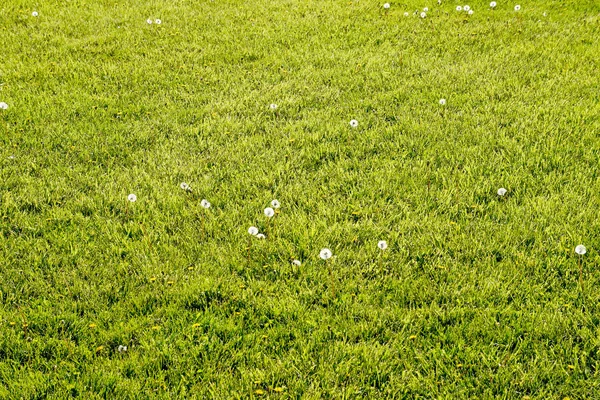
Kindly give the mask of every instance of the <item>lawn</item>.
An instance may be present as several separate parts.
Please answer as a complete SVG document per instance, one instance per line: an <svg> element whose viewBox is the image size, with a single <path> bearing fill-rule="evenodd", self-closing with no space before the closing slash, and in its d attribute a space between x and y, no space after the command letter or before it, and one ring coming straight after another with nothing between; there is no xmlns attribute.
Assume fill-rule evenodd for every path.
<svg viewBox="0 0 600 400"><path fill-rule="evenodd" d="M4 0L0 5L0 116L0 398L140 399L144 398L295 399L421 398L600 399L600 3L596 0L498 0L494 9L487 0L469 2L472 13L455 10L460 2L411 0L384 2L365 0L130 0ZM264 212L275 198L281 205L269 219ZM318 257L324 247L334 255L326 261ZM588 249L582 256L574 252L581 243ZM247 233L252 225L265 239Z"/></svg>

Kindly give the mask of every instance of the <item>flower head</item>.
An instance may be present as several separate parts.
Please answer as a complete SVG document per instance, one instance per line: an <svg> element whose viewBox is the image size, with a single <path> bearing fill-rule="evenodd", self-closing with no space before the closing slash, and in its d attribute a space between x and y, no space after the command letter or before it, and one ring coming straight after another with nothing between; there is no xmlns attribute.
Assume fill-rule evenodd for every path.
<svg viewBox="0 0 600 400"><path fill-rule="evenodd" d="M273 201L272 199L271 206L275 209L281 208L280 207L280 202L278 200L274 199Z"/></svg>
<svg viewBox="0 0 600 400"><path fill-rule="evenodd" d="M353 129L354 128L358 127L358 123L359 124L357 120L354 119L350 121L350 125Z"/></svg>
<svg viewBox="0 0 600 400"><path fill-rule="evenodd" d="M407 17L409 16L409 13L408 12L404 12L404 16Z"/></svg>
<svg viewBox="0 0 600 400"><path fill-rule="evenodd" d="M4 102L0 102L0 109L4 109L5 110L9 108L8 104Z"/></svg>
<svg viewBox="0 0 600 400"><path fill-rule="evenodd" d="M152 19L147 19L147 21L145 21L149 24L152 24L153 23Z"/></svg>
<svg viewBox="0 0 600 400"><path fill-rule="evenodd" d="M472 9L468 11L468 15L473 15L474 13L474 9L473 11Z"/></svg>
<svg viewBox="0 0 600 400"><path fill-rule="evenodd" d="M388 9L390 8L390 4L389 3L385 3L383 6L384 9Z"/></svg>
<svg viewBox="0 0 600 400"><path fill-rule="evenodd" d="M520 11L521 7L520 5L515 5L514 10L516 11Z"/></svg>
<svg viewBox="0 0 600 400"><path fill-rule="evenodd" d="M420 15L421 18L426 18L426 13L425 12L421 12Z"/></svg>
<svg viewBox="0 0 600 400"><path fill-rule="evenodd" d="M330 249L325 248L321 250L319 255L321 259L326 260L327 260L332 257L332 253Z"/></svg>
<svg viewBox="0 0 600 400"><path fill-rule="evenodd" d="M386 241L382 240L383 241L379 241L377 245L381 250L386 250L388 246Z"/></svg>
<svg viewBox="0 0 600 400"><path fill-rule="evenodd" d="M180 185L180 187L181 189L186 191L191 190L190 186L187 183L183 182Z"/></svg>
<svg viewBox="0 0 600 400"><path fill-rule="evenodd" d="M301 261L296 259L295 258L292 262L293 265L296 266L301 266Z"/></svg>
<svg viewBox="0 0 600 400"><path fill-rule="evenodd" d="M443 99L443 98L439 100L439 104L442 105L446 105L446 99Z"/></svg>
<svg viewBox="0 0 600 400"><path fill-rule="evenodd" d="M507 193L507 189L503 188L499 188L497 192L497 193L499 196L503 196Z"/></svg>
<svg viewBox="0 0 600 400"><path fill-rule="evenodd" d="M202 199L200 204L203 208L207 209L211 207L211 203L205 199Z"/></svg>
<svg viewBox="0 0 600 400"><path fill-rule="evenodd" d="M160 24L163 22L159 19L157 19L153 22L155 22L155 24Z"/></svg>
<svg viewBox="0 0 600 400"><path fill-rule="evenodd" d="M428 7L424 7L423 10L423 12L428 12L429 11Z"/></svg>
<svg viewBox="0 0 600 400"><path fill-rule="evenodd" d="M273 208L269 207L268 207L264 209L264 214L269 218L273 217L274 216L274 212Z"/></svg>
<svg viewBox="0 0 600 400"><path fill-rule="evenodd" d="M581 244L577 246L576 245L575 251L577 254L582 255L586 254L587 250L585 246Z"/></svg>
<svg viewBox="0 0 600 400"><path fill-rule="evenodd" d="M137 200L137 196L134 194L129 194L128 197L128 201L133 202L135 202Z"/></svg>
<svg viewBox="0 0 600 400"><path fill-rule="evenodd" d="M257 235L259 231L257 230L259 229L253 226L252 226L248 229L248 233L251 235L255 236Z"/></svg>
<svg viewBox="0 0 600 400"><path fill-rule="evenodd" d="M276 104L272 103L273 104L269 104L271 105L269 106L271 110L276 110L278 106Z"/></svg>
<svg viewBox="0 0 600 400"><path fill-rule="evenodd" d="M490 7L492 8L495 8L497 4L495 1L493 1L490 3Z"/></svg>
<svg viewBox="0 0 600 400"><path fill-rule="evenodd" d="M464 7L463 5L463 10L468 12L470 10L470 6L469 5L465 5Z"/></svg>
<svg viewBox="0 0 600 400"><path fill-rule="evenodd" d="M462 11L462 6L457 6L456 9L456 11L460 11L458 12Z"/></svg>
<svg viewBox="0 0 600 400"><path fill-rule="evenodd" d="M37 11L33 11L32 14L33 17L37 17L39 15Z"/></svg>
<svg viewBox="0 0 600 400"><path fill-rule="evenodd" d="M118 352L121 353L126 352L128 348L126 347L128 346L120 345L118 347Z"/></svg>
<svg viewBox="0 0 600 400"><path fill-rule="evenodd" d="M265 239L265 235L261 233L260 233L255 236L259 239Z"/></svg>

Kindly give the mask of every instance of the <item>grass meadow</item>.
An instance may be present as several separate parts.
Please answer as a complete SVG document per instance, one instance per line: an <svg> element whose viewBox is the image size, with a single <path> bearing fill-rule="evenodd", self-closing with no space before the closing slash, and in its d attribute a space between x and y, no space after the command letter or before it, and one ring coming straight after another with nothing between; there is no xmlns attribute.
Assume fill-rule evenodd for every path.
<svg viewBox="0 0 600 400"><path fill-rule="evenodd" d="M459 2L427 0L382 1L360 0L130 0L5 0L0 3L0 101L7 106L0 110L0 398L221 399L468 399L600 399L600 3L595 0L499 0L493 9L487 0L468 3L474 12L456 11ZM269 219L263 211L275 198L282 204ZM326 262L318 256L325 247L334 255ZM267 238L260 239L247 233L252 225ZM588 249L581 257L574 250L581 243Z"/></svg>

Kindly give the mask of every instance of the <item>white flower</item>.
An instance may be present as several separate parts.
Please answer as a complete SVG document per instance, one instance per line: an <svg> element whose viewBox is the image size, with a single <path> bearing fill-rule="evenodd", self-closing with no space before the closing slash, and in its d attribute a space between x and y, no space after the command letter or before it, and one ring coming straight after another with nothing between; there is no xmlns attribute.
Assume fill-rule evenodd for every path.
<svg viewBox="0 0 600 400"><path fill-rule="evenodd" d="M424 7L423 10L423 12L428 12L429 11L428 7Z"/></svg>
<svg viewBox="0 0 600 400"><path fill-rule="evenodd" d="M446 105L446 99L443 99L443 98L439 100L439 104L442 105Z"/></svg>
<svg viewBox="0 0 600 400"><path fill-rule="evenodd" d="M269 218L273 217L274 216L274 212L273 208L269 207L268 207L264 209L264 214Z"/></svg>
<svg viewBox="0 0 600 400"><path fill-rule="evenodd" d="M497 4L495 1L493 1L490 3L490 7L492 8L495 8Z"/></svg>
<svg viewBox="0 0 600 400"><path fill-rule="evenodd" d="M359 124L357 120L354 119L350 121L350 125L352 128L356 128L358 125Z"/></svg>
<svg viewBox="0 0 600 400"><path fill-rule="evenodd" d="M582 255L586 254L587 250L585 246L581 244L577 246L576 245L575 251L577 254Z"/></svg>
<svg viewBox="0 0 600 400"><path fill-rule="evenodd" d="M275 104L270 104L270 106L269 106L271 110L273 110L277 109L278 106Z"/></svg>
<svg viewBox="0 0 600 400"><path fill-rule="evenodd" d="M123 353L121 352L126 352L127 350L127 346L121 345L119 345L118 348L118 352Z"/></svg>
<svg viewBox="0 0 600 400"><path fill-rule="evenodd" d="M407 13L406 11L404 14L405 17L408 17L409 15L408 11Z"/></svg>
<svg viewBox="0 0 600 400"><path fill-rule="evenodd" d="M37 17L39 15L37 11L33 11L32 14L33 17Z"/></svg>
<svg viewBox="0 0 600 400"><path fill-rule="evenodd" d="M12 155L7 158L11 159L15 159L15 157L16 156Z"/></svg>
<svg viewBox="0 0 600 400"><path fill-rule="evenodd" d="M252 226L248 229L248 233L251 235L256 236L258 233L258 228L257 228L253 226Z"/></svg>
<svg viewBox="0 0 600 400"><path fill-rule="evenodd" d="M206 209L210 208L211 204L210 202L205 199L202 199L200 204L201 204L202 207Z"/></svg>
<svg viewBox="0 0 600 400"><path fill-rule="evenodd" d="M385 3L383 6L384 9L388 9L390 8L390 4L389 3Z"/></svg>
<svg viewBox="0 0 600 400"><path fill-rule="evenodd" d="M462 11L462 6L457 6L456 9L456 11L460 11L458 12Z"/></svg>
<svg viewBox="0 0 600 400"><path fill-rule="evenodd" d="M463 10L468 12L470 10L470 6L469 5L465 5L464 7L463 5Z"/></svg>
<svg viewBox="0 0 600 400"><path fill-rule="evenodd" d="M137 200L137 196L134 194L129 194L128 197L128 201L133 202L135 202Z"/></svg>
<svg viewBox="0 0 600 400"><path fill-rule="evenodd" d="M148 24L152 24L154 22L150 19L146 19L148 20L146 21Z"/></svg>
<svg viewBox="0 0 600 400"><path fill-rule="evenodd" d="M295 258L292 262L293 265L296 266L301 266L301 261L296 259Z"/></svg>
<svg viewBox="0 0 600 400"><path fill-rule="evenodd" d="M190 190L190 186L187 183L183 182L180 184L180 188L187 191Z"/></svg>
<svg viewBox="0 0 600 400"><path fill-rule="evenodd" d="M275 209L281 208L280 207L280 202L278 200L274 199L273 201L272 199L271 206Z"/></svg>
<svg viewBox="0 0 600 400"><path fill-rule="evenodd" d="M386 241L382 240L383 241L379 241L377 245L381 250L386 250L388 246Z"/></svg>
<svg viewBox="0 0 600 400"><path fill-rule="evenodd" d="M544 12L543 15L545 18L547 16L547 12Z"/></svg>
<svg viewBox="0 0 600 400"><path fill-rule="evenodd" d="M472 9L468 11L468 15L473 15L474 11Z"/></svg>
<svg viewBox="0 0 600 400"><path fill-rule="evenodd" d="M420 15L421 18L426 18L426 13L425 12L421 12Z"/></svg>
<svg viewBox="0 0 600 400"><path fill-rule="evenodd" d="M332 257L332 253L330 249L325 248L321 250L319 255L321 259L326 260Z"/></svg>
<svg viewBox="0 0 600 400"><path fill-rule="evenodd" d="M516 11L520 11L521 7L520 5L515 5L514 10Z"/></svg>
<svg viewBox="0 0 600 400"><path fill-rule="evenodd" d="M255 236L259 239L265 239L265 235L261 233L260 233Z"/></svg>
<svg viewBox="0 0 600 400"><path fill-rule="evenodd" d="M497 192L497 193L499 196L503 196L507 193L507 189L503 188L499 188Z"/></svg>
<svg viewBox="0 0 600 400"><path fill-rule="evenodd" d="M155 24L160 24L163 22L159 19L157 19L153 22L155 22Z"/></svg>
<svg viewBox="0 0 600 400"><path fill-rule="evenodd" d="M4 102L0 102L0 109L4 109L5 110L9 108L8 104Z"/></svg>

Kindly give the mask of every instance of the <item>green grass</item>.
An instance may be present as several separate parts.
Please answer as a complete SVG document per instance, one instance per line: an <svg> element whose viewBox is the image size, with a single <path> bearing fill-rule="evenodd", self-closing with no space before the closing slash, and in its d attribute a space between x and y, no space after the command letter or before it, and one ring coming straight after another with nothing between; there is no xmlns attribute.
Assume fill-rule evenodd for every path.
<svg viewBox="0 0 600 400"><path fill-rule="evenodd" d="M456 2L393 1L387 13L379 1L284 0L42 1L7 0L0 4L0 100L10 105L0 115L0 397L11 398L408 398L600 399L600 152L600 58L600 2L547 0L523 1L518 13L504 0L492 11L487 0L471 2L475 15L455 12ZM248 226L268 231L263 209L276 197L282 205L267 240L253 240L248 261ZM585 243L583 293L574 246ZM318 254L323 246L332 249L331 275ZM389 245L381 261L377 241L386 239ZM424 20L412 13L426 5L430 10ZM162 18L162 25L146 24L147 18ZM207 211L199 205L204 197L213 204ZM190 183L191 194L179 189L180 182ZM496 195L500 186L509 189L504 199ZM138 196L136 203L126 203L130 192Z"/></svg>

